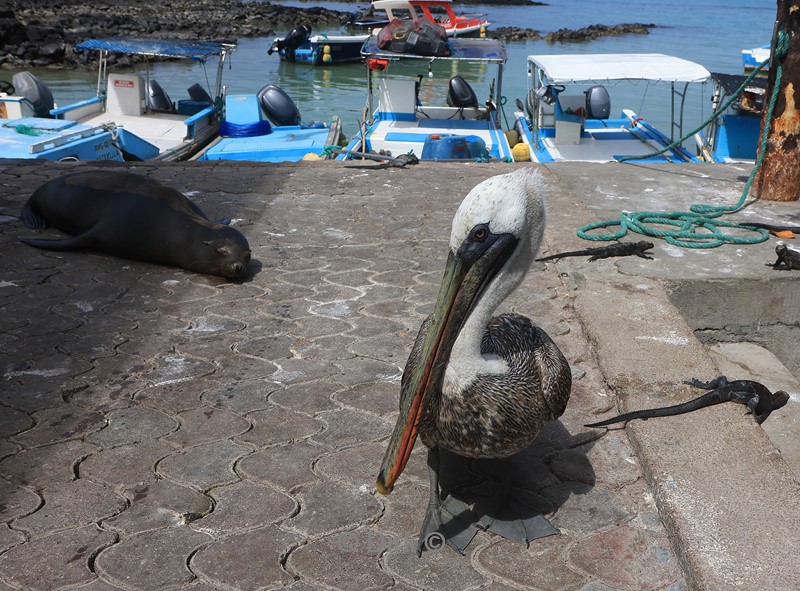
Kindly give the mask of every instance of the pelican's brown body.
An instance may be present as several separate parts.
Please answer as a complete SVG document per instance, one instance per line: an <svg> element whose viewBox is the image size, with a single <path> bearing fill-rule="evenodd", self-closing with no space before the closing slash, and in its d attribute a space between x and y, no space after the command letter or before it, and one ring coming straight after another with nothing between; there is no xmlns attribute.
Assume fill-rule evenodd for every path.
<svg viewBox="0 0 800 591"><path fill-rule="evenodd" d="M497 355L508 363L509 371L504 374L478 376L477 380L458 397L448 396L440 392L428 398L420 419L419 437L427 448L439 446L462 456L472 458L502 458L510 456L529 446L539 433L544 424L561 416L566 408L571 388L571 373L568 363L559 349L546 333L526 317L516 314L504 314L491 319L486 328L481 346L481 352L486 355ZM409 359L410 364L419 362L421 340L419 336ZM429 317L422 326L420 335L424 335L430 321Z"/></svg>

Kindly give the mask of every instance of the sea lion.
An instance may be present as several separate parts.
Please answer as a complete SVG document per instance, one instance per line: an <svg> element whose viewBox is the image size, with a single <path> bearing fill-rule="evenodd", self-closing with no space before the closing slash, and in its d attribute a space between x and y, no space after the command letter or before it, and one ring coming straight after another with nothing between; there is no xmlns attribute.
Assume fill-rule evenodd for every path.
<svg viewBox="0 0 800 591"><path fill-rule="evenodd" d="M95 171L65 175L45 183L33 193L23 208L22 217L27 228L41 229L51 226L75 236L70 238L54 240L23 238L24 243L48 250L93 250L129 259L176 266L191 271L236 279L244 277L251 255L250 247L245 237L236 229L210 221L199 207L178 191L138 174L113 171Z"/></svg>

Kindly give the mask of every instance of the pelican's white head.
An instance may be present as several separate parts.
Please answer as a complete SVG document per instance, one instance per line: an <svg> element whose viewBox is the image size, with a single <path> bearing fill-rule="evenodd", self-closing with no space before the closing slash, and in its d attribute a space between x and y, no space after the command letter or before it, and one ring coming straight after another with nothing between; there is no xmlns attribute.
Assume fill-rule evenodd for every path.
<svg viewBox="0 0 800 591"><path fill-rule="evenodd" d="M491 177L476 185L463 200L454 217L450 241L450 249L455 253L476 225L487 224L492 234L511 234L520 240L520 250L533 251L528 264L534 258L543 237L545 222L544 180L539 170L531 167L519 169L511 173Z"/></svg>

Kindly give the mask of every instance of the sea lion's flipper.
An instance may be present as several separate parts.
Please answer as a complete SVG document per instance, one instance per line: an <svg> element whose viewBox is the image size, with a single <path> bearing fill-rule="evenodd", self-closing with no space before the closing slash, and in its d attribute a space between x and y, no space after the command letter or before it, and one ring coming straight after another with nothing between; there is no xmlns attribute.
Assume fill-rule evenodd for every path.
<svg viewBox="0 0 800 591"><path fill-rule="evenodd" d="M86 233L64 239L46 239L24 238L19 239L24 243L42 249L57 251L90 250L94 247L94 241L91 233Z"/></svg>
<svg viewBox="0 0 800 591"><path fill-rule="evenodd" d="M26 226L27 227L33 229L44 229L50 226L48 223L35 208L30 205L29 201L22 207L22 218Z"/></svg>

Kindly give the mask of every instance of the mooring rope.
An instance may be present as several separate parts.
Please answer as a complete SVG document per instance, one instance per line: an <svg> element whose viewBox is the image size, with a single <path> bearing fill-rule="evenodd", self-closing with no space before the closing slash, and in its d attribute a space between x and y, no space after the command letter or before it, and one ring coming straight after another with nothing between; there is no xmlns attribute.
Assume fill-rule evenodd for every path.
<svg viewBox="0 0 800 591"><path fill-rule="evenodd" d="M578 228L577 235L583 239L593 241L605 241L616 240L626 235L629 230L644 235L663 239L673 245L686 248L713 248L727 243L738 244L755 244L769 240L769 232L761 228L755 228L744 223L727 222L716 219L723 215L739 211L744 205L755 177L764 160L767 143L767 137L773 115L782 76L781 62L788 52L789 36L787 32L779 30L769 58L763 62L749 75L736 92L699 127L660 151L643 156L627 156L619 159L625 161L649 158L672 149L704 128L729 107L756 75L771 62L775 66L776 73L756 161L738 201L732 206L715 206L704 204L692 204L688 211L664 212L622 212L619 219L591 223ZM720 230L724 227L753 232L755 236L733 236ZM589 234L595 230L619 225L619 230L600 234ZM664 230L651 227L647 224L678 227Z"/></svg>

